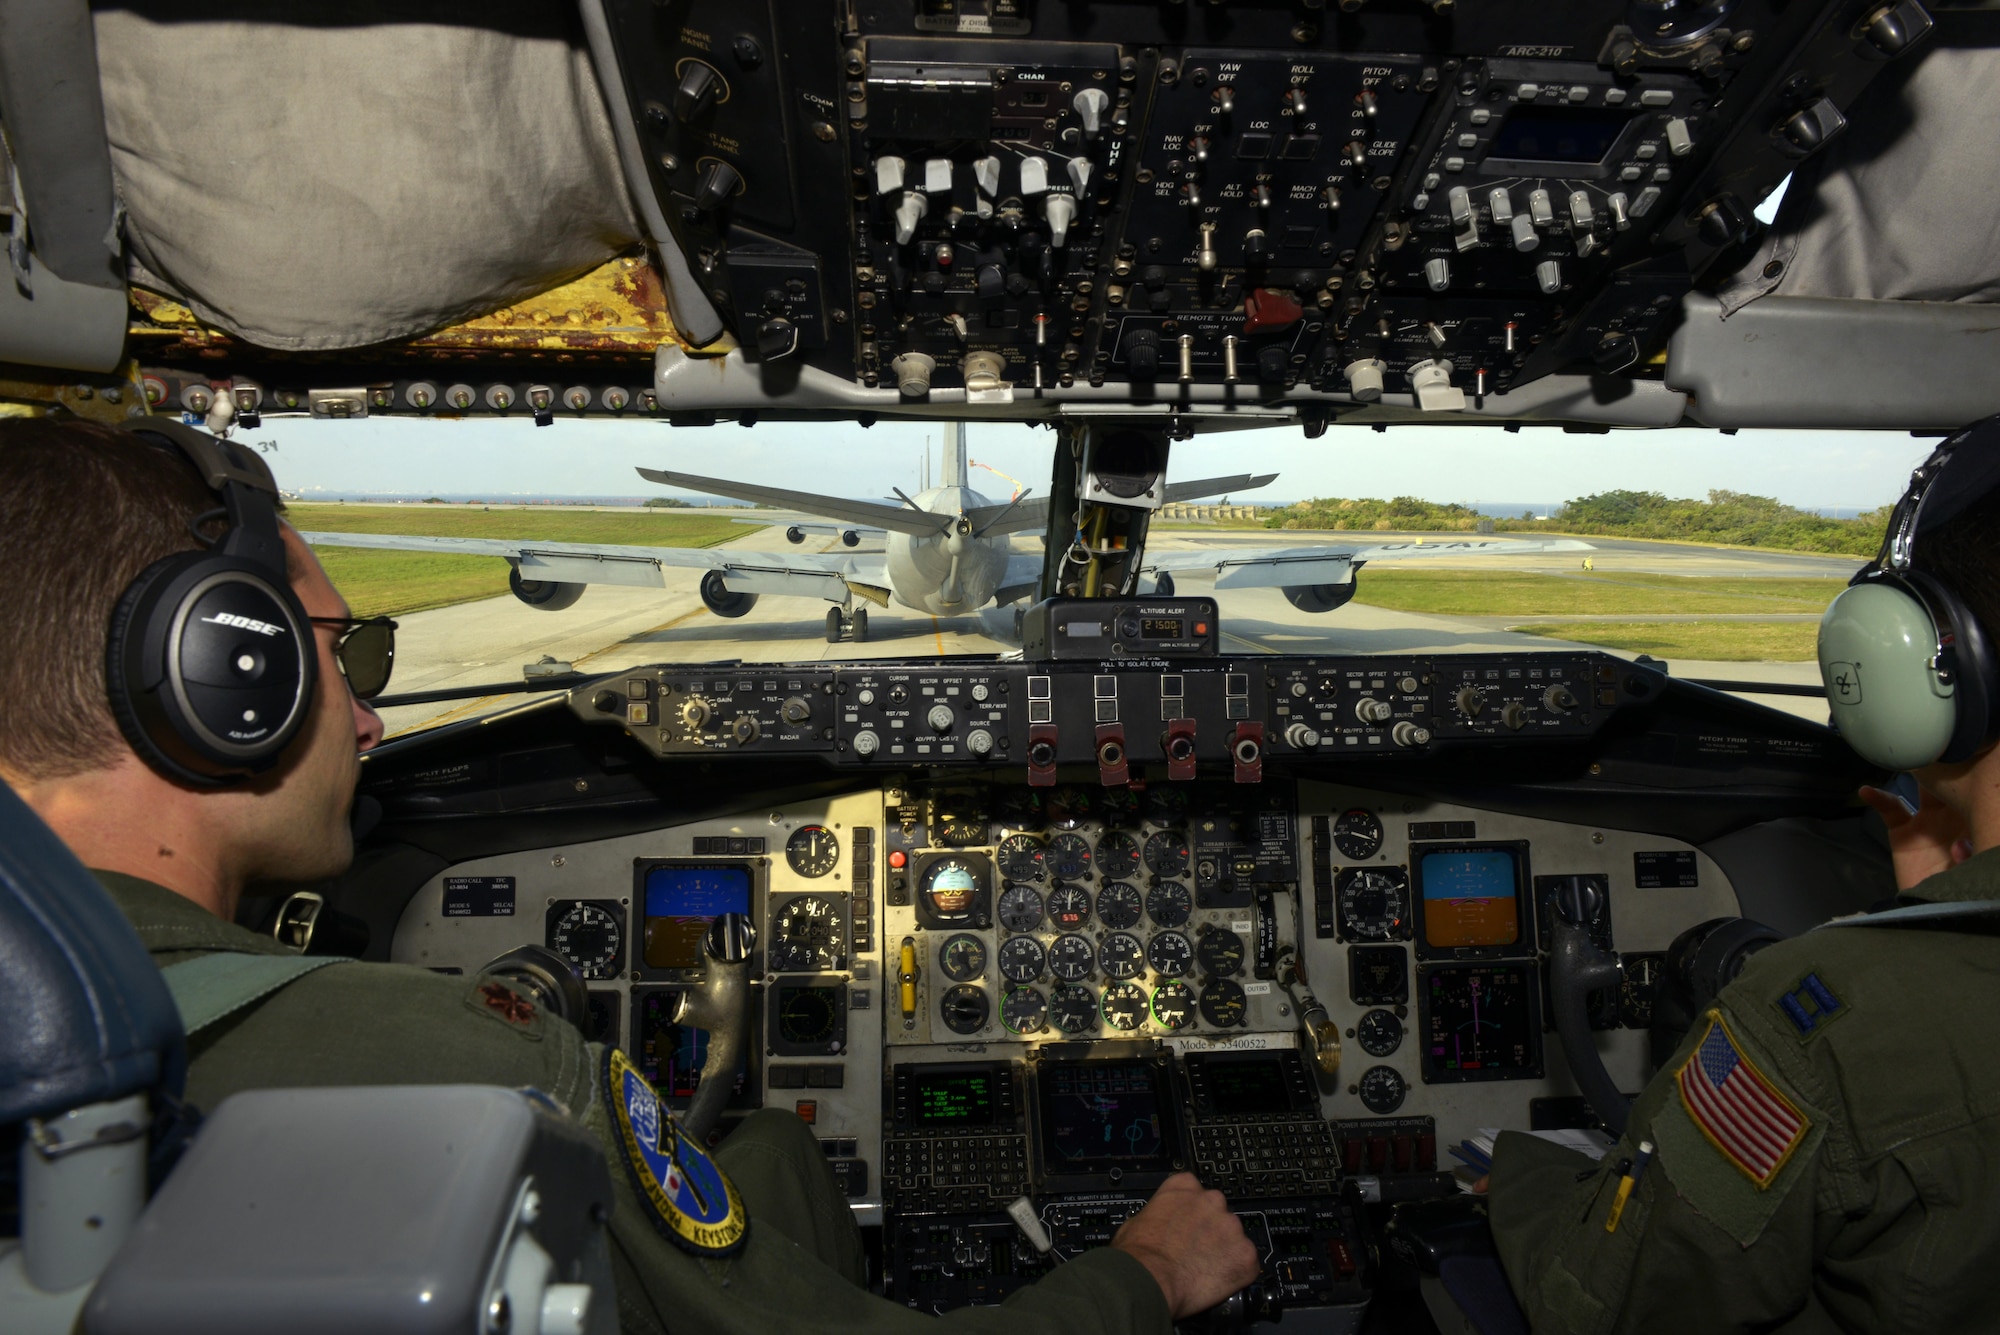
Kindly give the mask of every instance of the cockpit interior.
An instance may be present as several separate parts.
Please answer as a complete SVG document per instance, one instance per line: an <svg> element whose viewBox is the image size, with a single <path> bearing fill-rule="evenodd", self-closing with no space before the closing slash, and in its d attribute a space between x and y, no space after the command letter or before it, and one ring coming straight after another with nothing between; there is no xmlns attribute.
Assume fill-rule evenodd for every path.
<svg viewBox="0 0 2000 1335"><path fill-rule="evenodd" d="M1999 283L1986 231L1993 13L1934 0L1109 0L620 0L352 16L331 0L294 20L215 2L192 14L64 2L84 23L0 36L0 117L12 162L14 283L0 285L0 393L30 409L112 421L149 413L222 430L267 419L521 419L699 434L720 454L760 421L1038 423L1056 437L1041 573L1021 599L1015 652L835 661L672 661L560 678L502 710L397 736L364 756L357 862L336 881L247 899L241 921L305 951L509 978L632 1062L697 1134L718 1138L751 1109L788 1109L810 1126L865 1233L876 1290L925 1313L996 1302L1110 1235L1174 1172L1224 1190L1259 1250L1263 1274L1208 1329L1430 1331L1419 1256L1385 1232L1396 1205L1456 1196L1494 1130L1604 1131L1751 949L1895 894L1886 844L1855 790L1883 778L1824 724L1609 651L1237 654L1218 603L1155 577L1143 556L1183 441L1262 426L1392 450L1403 425L1447 425L1508 443L1525 424L1644 443L1647 428L1857 428L1937 434L1999 408L1986 307ZM1273 582L1297 608L1345 601L1322 568ZM309 126L253 90L275 74L326 113ZM440 77L479 96L419 100Z"/></svg>

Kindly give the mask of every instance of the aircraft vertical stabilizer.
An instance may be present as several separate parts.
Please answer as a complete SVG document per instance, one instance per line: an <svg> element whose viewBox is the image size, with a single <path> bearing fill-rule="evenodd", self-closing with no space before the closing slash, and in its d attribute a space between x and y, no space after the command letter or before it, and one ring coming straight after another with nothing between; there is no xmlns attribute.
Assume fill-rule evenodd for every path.
<svg viewBox="0 0 2000 1335"><path fill-rule="evenodd" d="M941 486L963 488L969 487L968 457L964 423L949 422L944 425L944 435Z"/></svg>

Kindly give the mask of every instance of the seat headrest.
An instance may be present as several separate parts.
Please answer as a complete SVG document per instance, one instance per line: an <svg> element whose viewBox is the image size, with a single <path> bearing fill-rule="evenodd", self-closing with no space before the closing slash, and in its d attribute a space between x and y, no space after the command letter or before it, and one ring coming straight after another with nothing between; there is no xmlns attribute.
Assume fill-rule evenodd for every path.
<svg viewBox="0 0 2000 1335"><path fill-rule="evenodd" d="M144 945L106 891L12 789L0 783L0 1017L0 1127L159 1087L178 1099L185 1081L186 1043L174 1001Z"/></svg>

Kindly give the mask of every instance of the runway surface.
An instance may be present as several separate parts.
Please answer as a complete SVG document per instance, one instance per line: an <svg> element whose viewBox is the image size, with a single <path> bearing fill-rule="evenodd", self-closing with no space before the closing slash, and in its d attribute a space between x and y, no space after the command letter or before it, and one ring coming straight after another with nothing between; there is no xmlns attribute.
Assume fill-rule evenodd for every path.
<svg viewBox="0 0 2000 1335"><path fill-rule="evenodd" d="M664 591L591 586L572 609L543 612L504 596L401 617L393 695L523 680L522 668L546 656L590 674L655 662L802 662L1008 652L1015 646L990 636L977 617L940 619L899 607L868 606L870 635L867 643L826 643L824 602L767 596L742 618L721 619L703 607L697 592L698 571L668 569ZM1582 617L1471 617L1399 612L1353 603L1325 616L1301 613L1274 590L1227 590L1220 594L1225 653L1341 654L1547 650L1568 647L1568 642L1507 631L1504 627L1537 620L1578 621ZM1742 578L1846 578L1863 563L1853 559L1592 538L1591 559L1598 577L1620 572ZM1175 525L1154 530L1152 549L1228 549L1301 545L1364 546L1415 539L1416 534L1283 531ZM1398 562L1398 568L1512 570L1561 575L1579 572L1583 552L1496 556L1438 556ZM487 714L532 700L534 695L502 694L383 711L391 734ZM1670 661L1671 673L1685 678L1817 684L1815 664ZM785 543L780 515L778 528L750 528L726 546L750 550L825 550L833 545L815 537L798 549ZM1798 697L1752 697L1819 722L1827 717L1824 702ZM1208 576L1177 576L1179 593L1212 594ZM1619 615L1605 620L1718 619ZM1426 543L1476 536L1429 534ZM1759 622L1791 618L1749 613ZM1536 536L1501 533L1494 540Z"/></svg>

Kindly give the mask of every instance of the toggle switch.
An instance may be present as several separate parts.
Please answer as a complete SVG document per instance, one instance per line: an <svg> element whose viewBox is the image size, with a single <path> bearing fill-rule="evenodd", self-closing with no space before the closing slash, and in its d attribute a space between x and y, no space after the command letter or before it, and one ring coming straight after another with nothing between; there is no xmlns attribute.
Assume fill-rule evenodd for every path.
<svg viewBox="0 0 2000 1335"><path fill-rule="evenodd" d="M947 158L934 158L925 160L923 191L935 195L950 195L952 188L953 163Z"/></svg>
<svg viewBox="0 0 2000 1335"><path fill-rule="evenodd" d="M1450 217L1454 226L1464 228L1473 221L1473 208L1467 188L1460 186L1453 186L1448 193L1448 205Z"/></svg>
<svg viewBox="0 0 2000 1335"><path fill-rule="evenodd" d="M1489 193L1488 204L1495 227L1508 223L1513 216L1511 197L1507 189L1503 187L1496 187Z"/></svg>
<svg viewBox="0 0 2000 1335"><path fill-rule="evenodd" d="M1049 227L1051 246L1057 248L1065 247L1068 228L1075 217L1076 209L1075 199L1069 195L1051 192L1045 197L1044 214Z"/></svg>
<svg viewBox="0 0 2000 1335"><path fill-rule="evenodd" d="M973 165L974 179L979 191L988 196L998 196L1000 186L1001 160L996 156L986 156L975 161Z"/></svg>
<svg viewBox="0 0 2000 1335"><path fill-rule="evenodd" d="M1022 194L1036 194L1045 192L1048 188L1048 164L1044 158L1032 155L1022 158L1019 169Z"/></svg>
<svg viewBox="0 0 2000 1335"><path fill-rule="evenodd" d="M1628 202L1626 196L1622 191L1611 195L1606 203L1615 230L1623 232L1629 229Z"/></svg>
<svg viewBox="0 0 2000 1335"><path fill-rule="evenodd" d="M1553 209L1550 195L1547 190L1538 188L1530 192L1528 199L1528 214L1533 225L1539 227L1550 225L1553 221Z"/></svg>
<svg viewBox="0 0 2000 1335"><path fill-rule="evenodd" d="M695 208L704 212L713 210L738 191L743 186L743 177L733 166L719 159L710 158L705 161L699 174L694 197Z"/></svg>
<svg viewBox="0 0 2000 1335"><path fill-rule="evenodd" d="M1540 291L1547 295L1553 295L1559 292L1564 284L1559 261L1555 259L1547 259L1536 265L1536 278Z"/></svg>
<svg viewBox="0 0 2000 1335"><path fill-rule="evenodd" d="M922 193L911 190L905 191L894 213L895 233L898 244L908 244L912 241L918 222L927 215L928 201Z"/></svg>
<svg viewBox="0 0 2000 1335"><path fill-rule="evenodd" d="M1578 190L1570 194L1569 205L1572 229L1580 233L1586 233L1592 230L1594 218L1593 206L1589 195L1586 191Z"/></svg>
<svg viewBox="0 0 2000 1335"><path fill-rule="evenodd" d="M1085 137L1096 137L1100 132L1103 114L1110 104L1110 97L1101 89L1093 87L1076 92L1071 104L1078 115Z"/></svg>
<svg viewBox="0 0 2000 1335"><path fill-rule="evenodd" d="M1081 197L1087 193L1089 181L1095 165L1088 157L1074 156L1067 160L1067 173L1076 194Z"/></svg>
<svg viewBox="0 0 2000 1335"><path fill-rule="evenodd" d="M902 189L905 183L906 163L902 157L891 155L886 155L876 159L874 164L877 195L886 195Z"/></svg>
<svg viewBox="0 0 2000 1335"><path fill-rule="evenodd" d="M1451 279L1449 261L1442 257L1435 257L1425 262L1424 273L1427 285L1432 292L1444 292L1450 287Z"/></svg>
<svg viewBox="0 0 2000 1335"><path fill-rule="evenodd" d="M1513 244L1517 251L1525 253L1537 249L1539 245L1539 237L1529 216L1523 212L1512 216L1510 227Z"/></svg>

